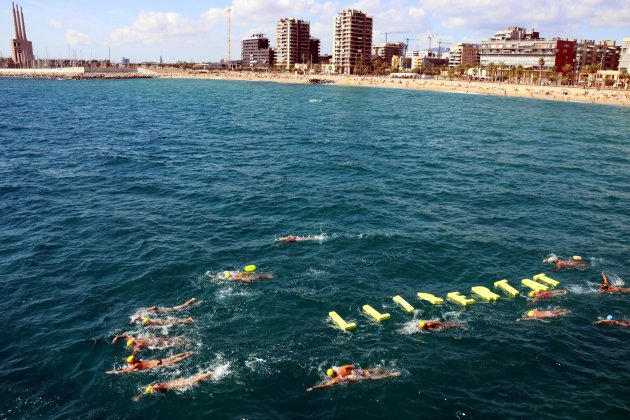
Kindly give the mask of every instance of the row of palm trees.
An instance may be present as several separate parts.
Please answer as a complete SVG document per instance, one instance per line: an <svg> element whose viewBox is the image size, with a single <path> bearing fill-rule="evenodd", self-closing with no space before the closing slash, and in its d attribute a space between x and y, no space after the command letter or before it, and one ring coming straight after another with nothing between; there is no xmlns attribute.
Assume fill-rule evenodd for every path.
<svg viewBox="0 0 630 420"><path fill-rule="evenodd" d="M543 58L540 58L537 69L533 67L513 66L507 66L504 62L490 63L485 67L485 80L523 84L537 84L542 81L552 84L575 85L578 80L575 79L577 75L572 65L568 64L564 65L560 70L553 66L545 68L545 62ZM452 80L454 78L466 78L471 72L474 79L482 78L482 67L475 67L468 65L460 65L455 67L451 67L441 66L442 73ZM597 81L595 76L600 69L600 65L588 65L579 74L588 74L588 84L594 85ZM619 79L620 81L619 86L628 89L630 82L630 75L626 69L620 71ZM609 87L614 85L615 81L609 76L603 79L603 83Z"/></svg>

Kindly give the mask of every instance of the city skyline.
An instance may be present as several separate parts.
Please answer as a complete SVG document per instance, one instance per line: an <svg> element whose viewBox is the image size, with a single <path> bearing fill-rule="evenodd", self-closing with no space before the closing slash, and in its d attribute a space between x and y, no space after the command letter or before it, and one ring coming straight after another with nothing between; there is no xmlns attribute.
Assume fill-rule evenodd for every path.
<svg viewBox="0 0 630 420"><path fill-rule="evenodd" d="M161 55L165 61L217 61L227 56L227 18L224 11L229 6L232 10L232 58L239 57L241 40L254 33L266 33L275 48L275 26L278 19L289 17L311 21L311 36L321 39L321 54L332 54L333 17L345 9L352 8L364 11L374 18L373 43L384 43L386 31L388 42L395 42L410 38L410 49L427 48L429 34L448 42L481 42L507 26L535 27L545 38L559 37L572 39L615 40L620 45L622 38L630 36L630 3L617 0L558 2L548 7L544 1L534 0L524 5L491 0L476 4L456 0L392 1L368 0L363 1L277 0L272 1L248 0L193 2L187 1L139 0L130 5L117 0L105 4L68 1L21 0L19 4L24 8L29 38L32 42L34 52L39 58L68 57L72 54L84 59L106 59L110 48L112 60L118 61L124 56L136 61L158 61ZM10 40L14 37L10 0L0 0L0 51L4 57L10 56Z"/></svg>

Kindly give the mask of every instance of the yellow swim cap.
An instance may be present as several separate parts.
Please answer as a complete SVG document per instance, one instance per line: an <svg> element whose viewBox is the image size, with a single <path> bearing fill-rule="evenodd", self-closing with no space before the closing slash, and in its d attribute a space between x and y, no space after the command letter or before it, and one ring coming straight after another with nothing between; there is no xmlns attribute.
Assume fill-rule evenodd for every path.
<svg viewBox="0 0 630 420"><path fill-rule="evenodd" d="M150 385L145 388L145 393L148 394L152 393L153 391L153 386Z"/></svg>
<svg viewBox="0 0 630 420"><path fill-rule="evenodd" d="M420 328L424 328L426 324L426 322L424 321L420 321L419 324Z"/></svg>
<svg viewBox="0 0 630 420"><path fill-rule="evenodd" d="M529 294L530 297L532 297L536 294L535 293L534 291L530 291Z"/></svg>
<svg viewBox="0 0 630 420"><path fill-rule="evenodd" d="M527 315L530 317L534 315L534 311L532 310L531 310L527 312Z"/></svg>
<svg viewBox="0 0 630 420"><path fill-rule="evenodd" d="M128 362L126 363L131 363L135 360L135 356L133 355L129 355L131 356L128 356L126 360Z"/></svg>
<svg viewBox="0 0 630 420"><path fill-rule="evenodd" d="M334 374L334 370L332 368L328 368L326 372L327 376L332 377Z"/></svg>
<svg viewBox="0 0 630 420"><path fill-rule="evenodd" d="M145 324L149 323L151 321L150 318L146 317L142 319L142 323Z"/></svg>
<svg viewBox="0 0 630 420"><path fill-rule="evenodd" d="M134 340L130 339L126 342L126 346L132 346L134 344Z"/></svg>
<svg viewBox="0 0 630 420"><path fill-rule="evenodd" d="M225 272L225 278L227 279L231 277L231 273L229 272Z"/></svg>

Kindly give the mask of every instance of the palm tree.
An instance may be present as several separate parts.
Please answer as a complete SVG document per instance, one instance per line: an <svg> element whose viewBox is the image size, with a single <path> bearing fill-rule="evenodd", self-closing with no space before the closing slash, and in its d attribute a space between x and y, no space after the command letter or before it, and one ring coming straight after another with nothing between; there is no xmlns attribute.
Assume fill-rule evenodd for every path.
<svg viewBox="0 0 630 420"><path fill-rule="evenodd" d="M628 81L630 80L630 74L629 74L627 69L621 69L619 75L619 80L624 83L626 89L628 89L628 85L629 85Z"/></svg>
<svg viewBox="0 0 630 420"><path fill-rule="evenodd" d="M590 65L586 67L586 70L589 75L589 79L591 79L590 75L596 75L599 70L599 65L595 64L594 65ZM595 78L593 77L590 81L592 84L593 86L595 83Z"/></svg>
<svg viewBox="0 0 630 420"><path fill-rule="evenodd" d="M556 68L555 66L551 66L546 72L547 81L554 82L557 80L557 73Z"/></svg>
<svg viewBox="0 0 630 420"><path fill-rule="evenodd" d="M539 78L542 85L542 70L545 63L544 59L541 57L538 62L540 70L540 76Z"/></svg>
<svg viewBox="0 0 630 420"><path fill-rule="evenodd" d="M515 74L517 79L517 83L520 84L521 78L523 75L524 69L522 65L518 65L515 70Z"/></svg>
<svg viewBox="0 0 630 420"><path fill-rule="evenodd" d="M503 63L502 61L498 63L497 67L499 70L499 81L502 82L503 80L503 71L505 67L506 66L504 62Z"/></svg>
<svg viewBox="0 0 630 420"><path fill-rule="evenodd" d="M570 64L565 64L562 69L563 77L563 78L566 77L571 81L571 84L573 84L573 66Z"/></svg>
<svg viewBox="0 0 630 420"><path fill-rule="evenodd" d="M494 73L496 72L496 65L492 62L487 65L486 70L488 78Z"/></svg>

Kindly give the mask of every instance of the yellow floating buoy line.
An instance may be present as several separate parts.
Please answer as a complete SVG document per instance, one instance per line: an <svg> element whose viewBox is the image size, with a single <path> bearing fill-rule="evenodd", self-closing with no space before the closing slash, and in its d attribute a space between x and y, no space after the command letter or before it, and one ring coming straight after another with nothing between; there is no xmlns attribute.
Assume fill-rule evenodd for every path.
<svg viewBox="0 0 630 420"><path fill-rule="evenodd" d="M533 291L529 294L548 290L549 288L558 286L560 282L547 276L543 272L532 277L535 280L527 279L522 279L521 284ZM490 289L484 286L472 286L471 292L486 302L496 302L500 299L500 295L491 291ZM349 331L357 328L357 323L345 321L335 310L328 313L330 318L342 331ZM475 304L477 300L467 297L456 291L447 293L447 299L463 307ZM507 295L511 297L519 296L521 292L510 285L507 279L503 279L493 282L494 287L501 290ZM381 313L368 304L362 306L363 312L376 321L381 322L391 318L391 313ZM419 300L427 302L433 305L443 305L444 299L429 293L423 292L418 292L417 296ZM391 298L397 304L407 313L413 313L416 309L399 294ZM254 267L250 270L255 270L256 266L247 266L245 270L249 267Z"/></svg>

